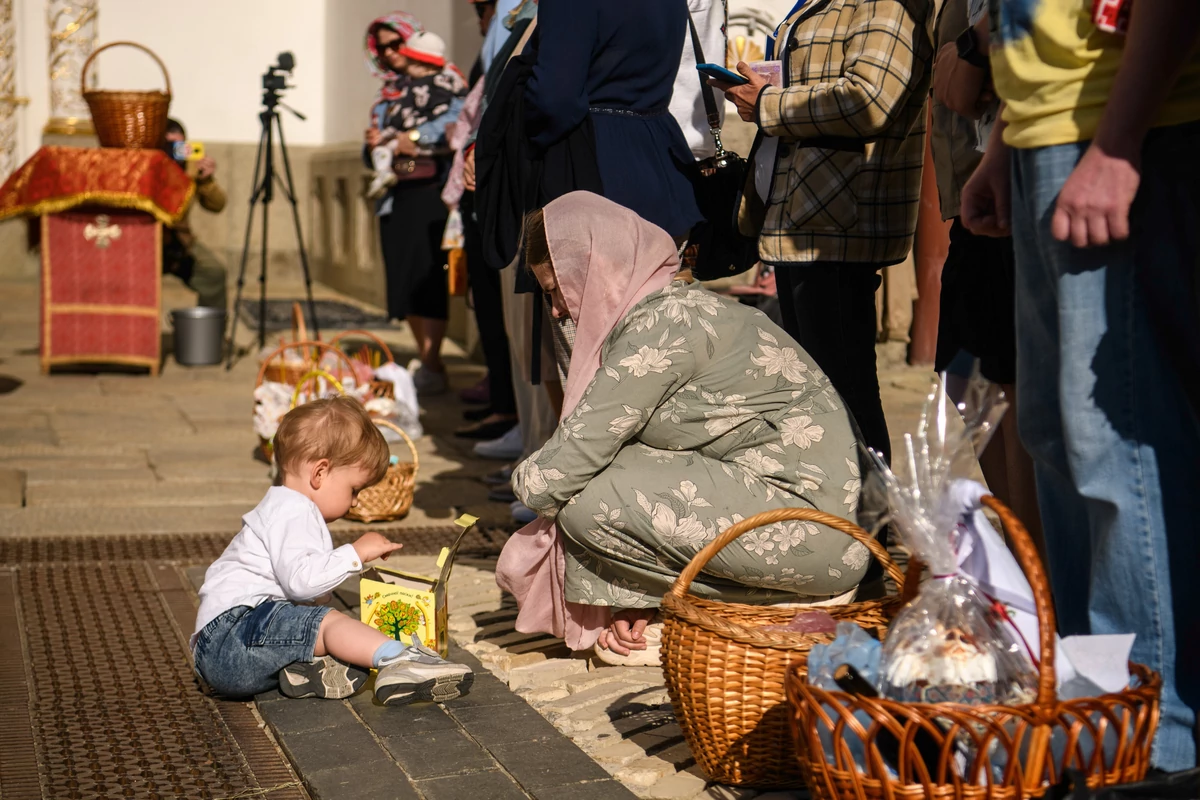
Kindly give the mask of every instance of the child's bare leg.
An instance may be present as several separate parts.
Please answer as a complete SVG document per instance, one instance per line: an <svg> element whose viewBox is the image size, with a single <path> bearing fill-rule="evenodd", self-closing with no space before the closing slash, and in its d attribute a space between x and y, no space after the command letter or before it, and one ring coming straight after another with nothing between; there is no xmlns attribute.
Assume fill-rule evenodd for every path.
<svg viewBox="0 0 1200 800"><path fill-rule="evenodd" d="M316 656L331 655L344 662L368 669L373 666L373 657L381 645L394 641L379 631L361 622L336 611L330 611L324 618L320 626L314 652Z"/></svg>

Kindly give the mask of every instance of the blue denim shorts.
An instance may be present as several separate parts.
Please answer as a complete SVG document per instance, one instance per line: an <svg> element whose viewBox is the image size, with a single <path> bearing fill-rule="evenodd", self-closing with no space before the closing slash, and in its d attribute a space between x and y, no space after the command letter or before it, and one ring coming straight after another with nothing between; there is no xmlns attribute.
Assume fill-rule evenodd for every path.
<svg viewBox="0 0 1200 800"><path fill-rule="evenodd" d="M255 607L237 606L216 617L197 636L194 651L195 668L198 675L215 694L227 697L247 697L275 688L278 684L277 675L282 668L296 661L313 661L320 623L332 609L318 606L298 606L286 601L266 601Z"/></svg>

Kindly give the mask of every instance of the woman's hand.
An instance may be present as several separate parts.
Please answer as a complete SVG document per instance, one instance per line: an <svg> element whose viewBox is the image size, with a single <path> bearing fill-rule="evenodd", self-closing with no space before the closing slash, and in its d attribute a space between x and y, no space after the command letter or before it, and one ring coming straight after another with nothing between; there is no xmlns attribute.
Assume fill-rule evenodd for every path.
<svg viewBox="0 0 1200 800"><path fill-rule="evenodd" d="M608 649L620 655L628 655L630 651L647 649L643 636L646 627L656 614L656 609L626 609L615 613L608 627L600 633L598 642L603 649Z"/></svg>
<svg viewBox="0 0 1200 800"><path fill-rule="evenodd" d="M380 130L376 127L373 126L365 130L364 140L368 148L373 148L379 145L381 137Z"/></svg>
<svg viewBox="0 0 1200 800"><path fill-rule="evenodd" d="M767 80L753 70L744 62L739 61L736 67L737 71L748 79L748 83L736 86L710 79L707 83L724 92L727 99L735 104L739 115L745 122L754 122L756 109L759 96L768 85Z"/></svg>
<svg viewBox="0 0 1200 800"><path fill-rule="evenodd" d="M409 157L414 157L418 154L419 150L418 144L406 135L396 137L394 148L396 154Z"/></svg>
<svg viewBox="0 0 1200 800"><path fill-rule="evenodd" d="M464 169L463 174L464 188L469 191L476 192L475 171L475 151L473 147L464 155Z"/></svg>

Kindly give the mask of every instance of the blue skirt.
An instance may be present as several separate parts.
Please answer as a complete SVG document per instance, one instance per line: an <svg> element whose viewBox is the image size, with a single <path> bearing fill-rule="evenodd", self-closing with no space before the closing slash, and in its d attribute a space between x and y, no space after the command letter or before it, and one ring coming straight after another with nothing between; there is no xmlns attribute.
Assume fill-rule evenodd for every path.
<svg viewBox="0 0 1200 800"><path fill-rule="evenodd" d="M595 135L597 162L603 184L605 197L631 210L667 231L673 238L685 235L702 219L695 197L691 178L695 162L681 129L666 109L647 111L592 106L591 114Z"/></svg>

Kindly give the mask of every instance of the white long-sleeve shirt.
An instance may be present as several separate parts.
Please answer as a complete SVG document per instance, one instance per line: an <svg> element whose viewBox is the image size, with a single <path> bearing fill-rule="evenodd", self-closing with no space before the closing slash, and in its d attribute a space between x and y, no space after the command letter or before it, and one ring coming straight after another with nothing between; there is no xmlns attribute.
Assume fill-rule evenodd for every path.
<svg viewBox="0 0 1200 800"><path fill-rule="evenodd" d="M258 506L243 517L243 527L220 556L208 569L199 593L200 605L192 641L207 624L229 609L242 605L253 607L270 600L308 601L325 595L346 579L360 573L364 565L351 544L334 549L330 532L315 503L301 493L285 487L271 487Z"/></svg>
<svg viewBox="0 0 1200 800"><path fill-rule="evenodd" d="M709 129L693 45L689 31L684 29L685 38L680 67L675 80L669 111L683 130L690 149L697 161L715 154L715 144ZM727 44L724 26L726 22L726 0L688 0L688 5L705 57L709 63L725 64ZM725 114L725 99L722 93L714 90L714 97L722 122Z"/></svg>

